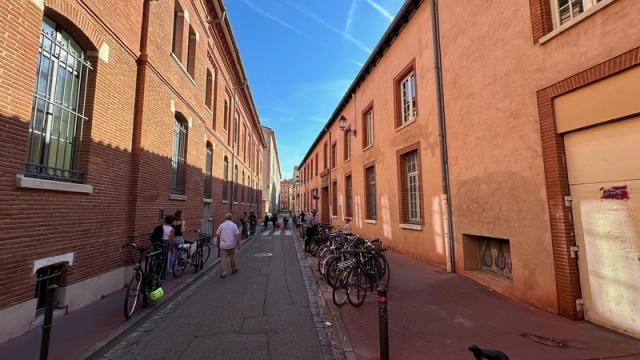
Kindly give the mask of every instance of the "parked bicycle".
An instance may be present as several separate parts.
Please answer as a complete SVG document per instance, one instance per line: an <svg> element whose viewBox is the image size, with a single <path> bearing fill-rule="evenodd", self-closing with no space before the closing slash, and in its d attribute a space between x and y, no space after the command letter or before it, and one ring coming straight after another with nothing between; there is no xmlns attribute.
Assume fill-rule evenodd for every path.
<svg viewBox="0 0 640 360"><path fill-rule="evenodd" d="M161 284L162 284L161 276L165 263L162 250L152 250L138 246L134 243L127 243L122 247L134 249L138 254L138 258L133 267L133 271L125 293L124 304L124 312L125 318L129 319L137 309L140 298L142 298L142 306L146 307L150 301L156 301L162 298L164 294Z"/></svg>
<svg viewBox="0 0 640 360"><path fill-rule="evenodd" d="M176 251L176 257L174 262L172 265L172 273L175 278L181 277L188 266L193 266L195 273L202 269L209 258L211 253L210 242L211 244L211 236L207 234L200 234L199 238L195 241L185 240L184 244L178 245ZM197 244L195 250L191 255L191 248L193 243Z"/></svg>

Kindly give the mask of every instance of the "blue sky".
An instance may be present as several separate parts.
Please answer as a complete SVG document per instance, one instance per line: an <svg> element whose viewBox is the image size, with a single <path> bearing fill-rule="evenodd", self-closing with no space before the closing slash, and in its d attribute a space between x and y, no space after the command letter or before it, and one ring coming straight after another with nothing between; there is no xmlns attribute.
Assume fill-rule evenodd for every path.
<svg viewBox="0 0 640 360"><path fill-rule="evenodd" d="M282 174L285 178L291 177L293 166L298 164L338 103L351 82L402 5L404 0L227 0L225 3L254 99L262 124L275 129Z"/></svg>

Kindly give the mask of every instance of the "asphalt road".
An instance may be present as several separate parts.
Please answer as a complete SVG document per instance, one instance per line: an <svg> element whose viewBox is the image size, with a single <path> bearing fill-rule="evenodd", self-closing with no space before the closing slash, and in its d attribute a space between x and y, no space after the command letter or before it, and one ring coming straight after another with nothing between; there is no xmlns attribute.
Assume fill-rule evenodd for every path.
<svg viewBox="0 0 640 360"><path fill-rule="evenodd" d="M309 291L309 282L305 282L295 243L289 231L279 230L275 234L265 232L246 245L238 256L239 272L222 279L218 277L218 269L202 277L170 303L161 305L162 309L128 333L105 353L103 359L331 359L330 342L323 327L323 321L318 314L318 307ZM257 257L262 253L270 253L270 256Z"/></svg>

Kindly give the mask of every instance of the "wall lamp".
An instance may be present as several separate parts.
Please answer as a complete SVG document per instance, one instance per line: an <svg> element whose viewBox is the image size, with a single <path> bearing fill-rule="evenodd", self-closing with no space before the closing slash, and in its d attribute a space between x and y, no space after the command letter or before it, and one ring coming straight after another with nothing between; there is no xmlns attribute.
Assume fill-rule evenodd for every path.
<svg viewBox="0 0 640 360"><path fill-rule="evenodd" d="M347 127L347 118L343 115L342 115L339 120L339 127L341 130L350 134L353 134L353 136L356 136L356 130L349 127Z"/></svg>

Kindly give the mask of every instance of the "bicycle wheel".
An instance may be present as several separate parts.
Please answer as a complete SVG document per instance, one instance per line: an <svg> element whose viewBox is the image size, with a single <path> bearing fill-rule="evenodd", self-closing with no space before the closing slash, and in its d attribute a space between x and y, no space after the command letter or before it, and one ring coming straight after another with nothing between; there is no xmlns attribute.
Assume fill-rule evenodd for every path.
<svg viewBox="0 0 640 360"><path fill-rule="evenodd" d="M202 261L201 265L204 266L208 260L211 254L211 249L209 245L210 244L204 244L202 248Z"/></svg>
<svg viewBox="0 0 640 360"><path fill-rule="evenodd" d="M348 277L350 279L349 283L347 287L347 298L349 302L352 306L357 307L361 306L364 302L369 284L365 274L363 270L359 268L354 268L350 270Z"/></svg>
<svg viewBox="0 0 640 360"><path fill-rule="evenodd" d="M335 288L337 279L339 274L338 270L338 266L341 258L338 256L336 256L326 260L324 267L325 267L323 275L326 283L333 288Z"/></svg>
<svg viewBox="0 0 640 360"><path fill-rule="evenodd" d="M139 270L135 270L132 274L131 278L128 284L127 289L124 300L124 314L126 319L128 319L132 316L136 309L141 292L142 282L142 275Z"/></svg>
<svg viewBox="0 0 640 360"><path fill-rule="evenodd" d="M348 272L342 272L338 280L337 281L338 285L333 288L332 295L332 299L335 305L339 307L343 305L348 301L347 286L347 282L346 275L348 275Z"/></svg>
<svg viewBox="0 0 640 360"><path fill-rule="evenodd" d="M188 264L187 251L183 250L184 249L179 249L176 254L176 257L172 267L172 272L174 277L177 278L181 276L184 272Z"/></svg>
<svg viewBox="0 0 640 360"><path fill-rule="evenodd" d="M385 256L380 253L376 253L373 263L375 276L377 281L379 287L380 286L386 288L388 287L390 279L390 267L388 262Z"/></svg>

